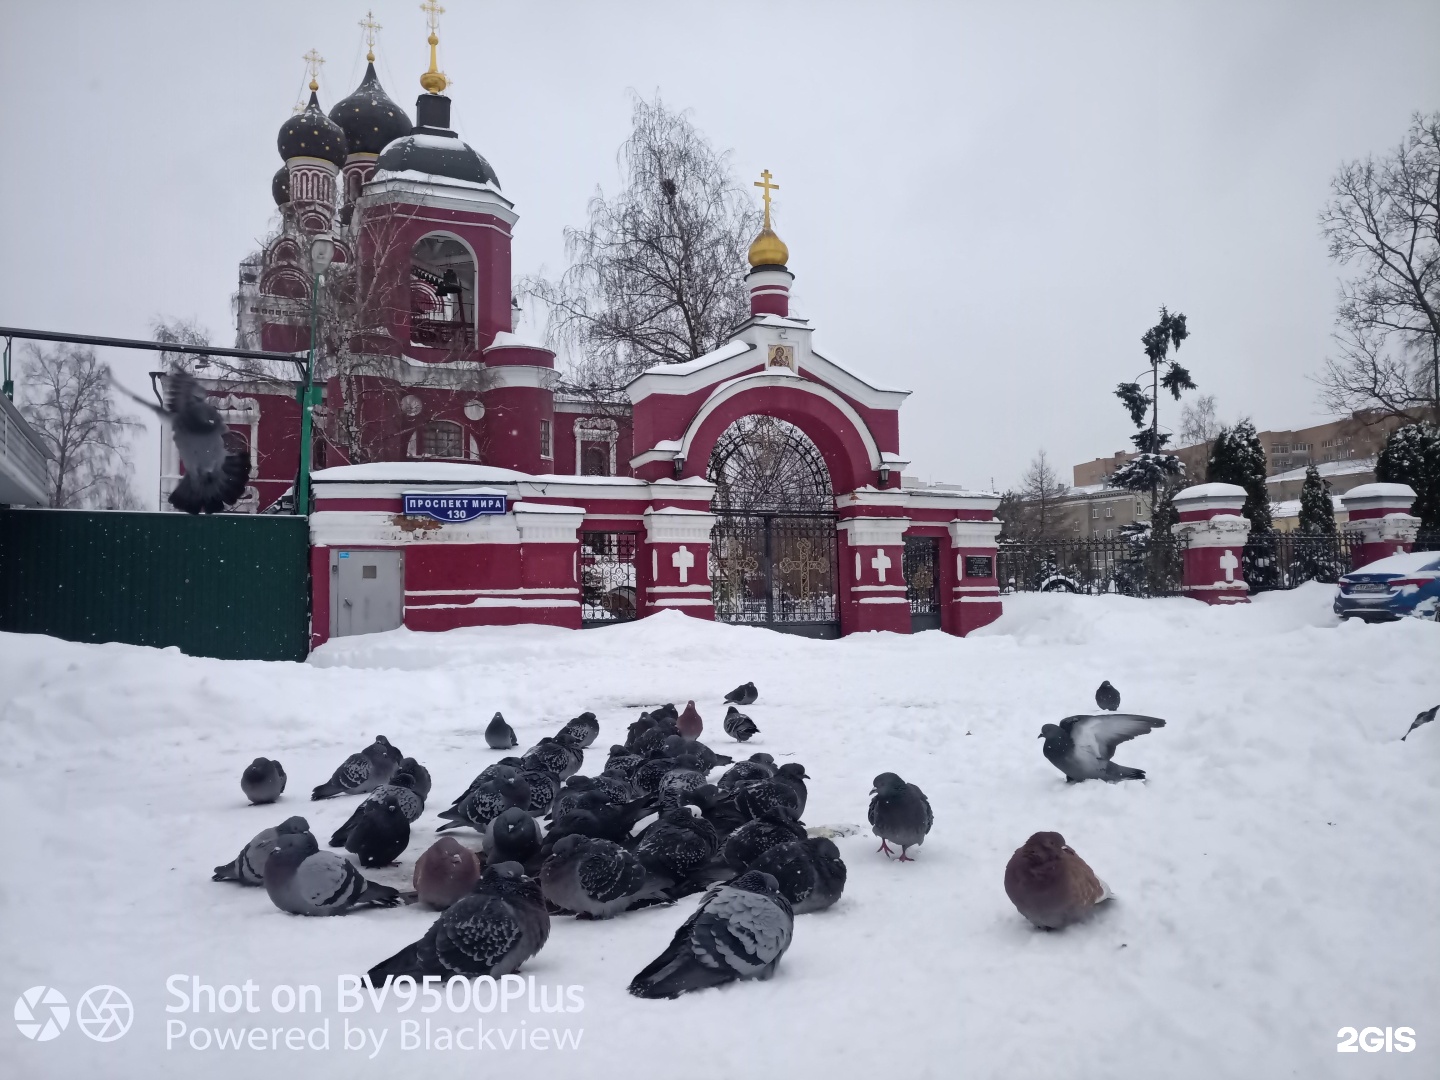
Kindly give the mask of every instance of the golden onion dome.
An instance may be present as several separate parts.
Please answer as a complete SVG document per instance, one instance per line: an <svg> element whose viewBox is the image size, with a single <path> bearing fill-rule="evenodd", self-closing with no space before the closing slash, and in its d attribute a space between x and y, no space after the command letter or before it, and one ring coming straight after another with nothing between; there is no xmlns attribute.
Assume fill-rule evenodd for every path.
<svg viewBox="0 0 1440 1080"><path fill-rule="evenodd" d="M748 261L752 268L767 265L785 266L788 260L788 247L769 226L762 229L750 246L748 253Z"/></svg>

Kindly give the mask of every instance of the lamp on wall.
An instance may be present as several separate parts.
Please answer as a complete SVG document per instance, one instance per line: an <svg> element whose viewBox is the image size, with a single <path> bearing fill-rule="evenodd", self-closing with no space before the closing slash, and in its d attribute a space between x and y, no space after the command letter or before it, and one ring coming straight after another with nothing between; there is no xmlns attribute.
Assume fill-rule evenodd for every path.
<svg viewBox="0 0 1440 1080"><path fill-rule="evenodd" d="M881 487L888 486L890 479L891 472L888 466L882 465L879 470L879 479Z"/></svg>
<svg viewBox="0 0 1440 1080"><path fill-rule="evenodd" d="M683 456L678 456L673 459L673 475L675 479L679 479L683 472L685 464L685 460Z"/></svg>

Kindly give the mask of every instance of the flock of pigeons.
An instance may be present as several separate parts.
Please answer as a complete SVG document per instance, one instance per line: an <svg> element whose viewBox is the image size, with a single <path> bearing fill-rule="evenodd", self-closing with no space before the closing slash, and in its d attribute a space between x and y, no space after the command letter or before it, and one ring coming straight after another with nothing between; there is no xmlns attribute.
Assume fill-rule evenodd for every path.
<svg viewBox="0 0 1440 1080"><path fill-rule="evenodd" d="M263 887L277 908L298 915L342 915L360 906L422 903L442 912L424 936L368 970L374 986L399 977L500 976L514 972L545 945L553 916L600 920L704 891L703 899L660 955L633 978L628 991L640 997L665 998L738 980L769 978L791 942L795 916L826 910L842 897L847 874L831 827L805 827L808 775L802 765L758 752L739 762L700 741L704 723L692 699L682 711L671 703L640 715L594 777L580 772L601 727L594 713L582 713L520 755L503 757L481 771L440 816L442 836L415 861L412 891L404 892L366 878L359 869L390 866L406 849L432 789L429 771L382 737L344 761L310 797L366 796L328 841L354 855L354 861L322 848L302 816L258 833L231 863L215 868L213 879ZM1039 832L1014 853L1005 870L1005 890L1022 915L1041 928L1058 929L1086 918L1111 892L1057 832ZM1165 724L1161 719L1119 713L1119 693L1106 681L1095 694L1100 714L1072 716L1042 729L1044 756L1071 781L1144 779L1144 772L1110 760L1117 745ZM906 862L934 826L931 805L921 788L888 771L874 778L868 818L885 854ZM285 790L286 774L278 761L260 757L243 770L241 789L253 803L273 803ZM744 711L759 698L753 682L727 694L723 731L742 744L759 731ZM519 745L515 732L498 712L484 732L489 748L509 752ZM482 838L479 852L460 844L449 831L469 828Z"/></svg>

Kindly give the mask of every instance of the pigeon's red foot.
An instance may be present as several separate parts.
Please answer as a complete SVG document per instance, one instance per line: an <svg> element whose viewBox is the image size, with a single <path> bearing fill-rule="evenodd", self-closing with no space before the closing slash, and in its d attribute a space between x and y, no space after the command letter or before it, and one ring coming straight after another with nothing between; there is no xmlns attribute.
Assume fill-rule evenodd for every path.
<svg viewBox="0 0 1440 1080"><path fill-rule="evenodd" d="M914 862L915 860L904 853L906 849L902 847L902 851L899 857L898 861L905 862Z"/></svg>
<svg viewBox="0 0 1440 1080"><path fill-rule="evenodd" d="M882 837L882 842L879 848L877 848L877 852L882 851L886 853L888 858L894 854L888 847L887 843Z"/></svg>

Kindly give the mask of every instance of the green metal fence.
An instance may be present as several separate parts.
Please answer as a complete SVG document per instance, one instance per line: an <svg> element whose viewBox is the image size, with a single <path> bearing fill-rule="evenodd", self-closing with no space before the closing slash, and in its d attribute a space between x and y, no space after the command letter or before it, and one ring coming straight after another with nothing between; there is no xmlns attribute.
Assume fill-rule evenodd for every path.
<svg viewBox="0 0 1440 1080"><path fill-rule="evenodd" d="M178 646L185 654L229 659L302 660L307 656L310 600L307 520L298 517L234 515L192 516L181 514L14 509L0 509L0 631L46 634L78 642L118 642L159 647Z"/></svg>

